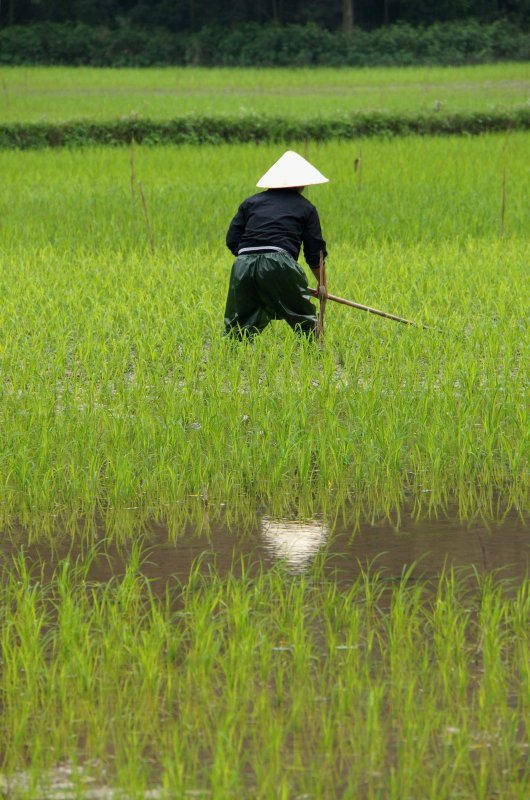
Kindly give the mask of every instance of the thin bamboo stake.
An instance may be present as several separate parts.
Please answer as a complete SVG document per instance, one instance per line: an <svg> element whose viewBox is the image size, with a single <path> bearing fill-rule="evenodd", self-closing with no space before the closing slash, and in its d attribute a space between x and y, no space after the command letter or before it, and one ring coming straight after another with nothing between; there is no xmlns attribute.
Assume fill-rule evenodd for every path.
<svg viewBox="0 0 530 800"><path fill-rule="evenodd" d="M500 224L500 235L503 236L505 228L505 221L506 199L506 169L503 170L502 184L501 201Z"/></svg>
<svg viewBox="0 0 530 800"><path fill-rule="evenodd" d="M139 180L137 183L141 198L142 202L145 220L146 224L147 234L150 245L151 252L154 253L155 249L153 232L149 218L148 210L142 184Z"/></svg>
<svg viewBox="0 0 530 800"><path fill-rule="evenodd" d="M359 154L357 158L355 158L354 165L354 171L358 176L358 189L361 190L362 188L362 165L363 167L362 158L362 151L359 147Z"/></svg>
<svg viewBox="0 0 530 800"><path fill-rule="evenodd" d="M331 294L327 294L327 299L347 306L351 307L395 321L415 327L420 327L424 329L429 329L429 326L419 324L409 320L371 307L348 300ZM316 289L308 288L308 293L315 297L318 297L318 293Z"/></svg>
<svg viewBox="0 0 530 800"><path fill-rule="evenodd" d="M135 166L134 161L135 157L134 146L134 135L131 139L130 154L130 180L131 196L134 200L135 190L134 184L135 182Z"/></svg>

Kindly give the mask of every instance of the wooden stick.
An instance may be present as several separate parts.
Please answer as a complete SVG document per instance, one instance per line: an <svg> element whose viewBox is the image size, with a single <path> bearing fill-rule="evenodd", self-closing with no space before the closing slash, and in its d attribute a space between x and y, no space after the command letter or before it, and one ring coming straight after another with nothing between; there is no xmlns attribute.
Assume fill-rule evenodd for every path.
<svg viewBox="0 0 530 800"><path fill-rule="evenodd" d="M154 245L154 238L152 228L150 223L146 200L145 199L142 183L139 180L137 183L139 191L141 196L144 214L146 224L147 234L150 245L151 252L154 253L155 248Z"/></svg>
<svg viewBox="0 0 530 800"><path fill-rule="evenodd" d="M503 170L502 184L501 203L500 226L500 235L503 236L504 234L505 219L506 201L506 169Z"/></svg>
<svg viewBox="0 0 530 800"><path fill-rule="evenodd" d="M131 196L133 200L134 198L135 190L134 186L135 180L134 157L135 156L134 149L134 136L131 137L130 156L130 180Z"/></svg>
<svg viewBox="0 0 530 800"><path fill-rule="evenodd" d="M419 324L401 317L361 304L330 294L327 294L327 299L360 310L405 324L425 329L429 329L429 326ZM318 294L317 290L308 287L308 292L313 296L317 298Z"/></svg>
<svg viewBox="0 0 530 800"><path fill-rule="evenodd" d="M361 190L362 188L362 150L363 149L359 148L359 153L358 157L354 161L354 170L358 175L358 189Z"/></svg>

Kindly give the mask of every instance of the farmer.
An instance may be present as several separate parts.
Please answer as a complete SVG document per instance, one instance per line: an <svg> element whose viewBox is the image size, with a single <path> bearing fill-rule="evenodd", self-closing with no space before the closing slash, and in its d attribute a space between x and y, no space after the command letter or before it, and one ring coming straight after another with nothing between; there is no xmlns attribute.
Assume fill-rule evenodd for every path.
<svg viewBox="0 0 530 800"><path fill-rule="evenodd" d="M268 190L253 195L242 203L230 224L226 238L226 244L236 258L232 268L225 312L225 334L241 338L261 332L272 319L284 319L296 331L310 337L314 336L317 323L315 308L309 300L307 277L297 261L302 243L305 258L320 287L320 263L327 255L317 210L301 193L306 186L329 182L324 176L304 158L292 151L287 151L261 178L256 186ZM319 296L325 296L325 290L322 286Z"/></svg>

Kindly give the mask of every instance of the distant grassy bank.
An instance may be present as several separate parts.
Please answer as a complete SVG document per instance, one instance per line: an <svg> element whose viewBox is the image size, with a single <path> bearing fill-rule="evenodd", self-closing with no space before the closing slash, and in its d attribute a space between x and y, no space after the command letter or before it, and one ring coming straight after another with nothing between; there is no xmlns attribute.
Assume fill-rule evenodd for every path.
<svg viewBox="0 0 530 800"><path fill-rule="evenodd" d="M399 116L471 114L477 112L492 114L527 108L530 97L530 70L527 63L453 67L274 69L211 69L197 68L107 69L55 67L0 67L0 118L3 124L36 122L43 123L60 123L82 119L90 123L130 118L158 122L189 116L245 118L254 114L293 120L340 118L345 115L382 113Z"/></svg>
<svg viewBox="0 0 530 800"><path fill-rule="evenodd" d="M1 92L0 148L29 148L128 143L134 141L154 144L274 142L278 141L348 139L371 136L473 134L507 130L524 130L530 128L530 82L525 64L506 64L457 68L327 69L270 70L244 69L127 69L121 70L81 68L0 68Z"/></svg>

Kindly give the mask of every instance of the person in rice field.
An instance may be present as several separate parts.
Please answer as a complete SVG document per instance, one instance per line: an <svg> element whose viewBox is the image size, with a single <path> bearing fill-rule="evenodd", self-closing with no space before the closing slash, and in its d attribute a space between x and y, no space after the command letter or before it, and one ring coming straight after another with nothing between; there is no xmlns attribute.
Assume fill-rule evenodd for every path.
<svg viewBox="0 0 530 800"><path fill-rule="evenodd" d="M259 333L274 319L285 320L295 331L311 338L316 333L317 317L315 306L309 301L308 284L305 272L297 262L302 244L305 259L316 279L320 298L326 296L326 290L320 286L320 264L327 254L317 210L302 193L306 186L327 183L328 179L304 158L293 151L287 151L263 176L257 184L258 188L267 189L244 200L230 224L225 242L236 258L232 267L225 312L225 335L240 339Z"/></svg>

